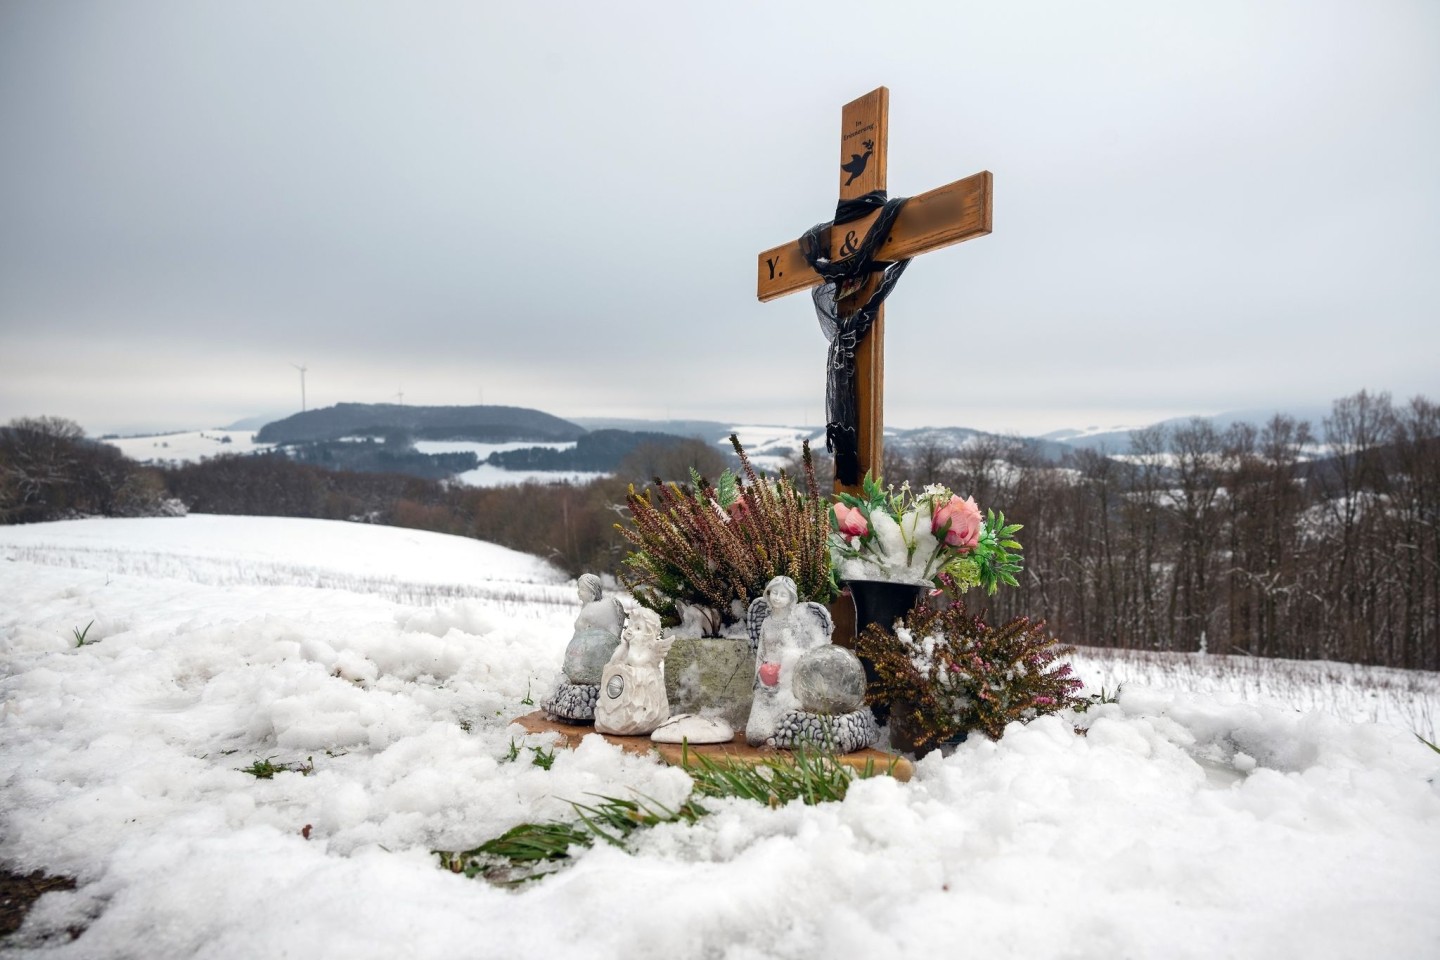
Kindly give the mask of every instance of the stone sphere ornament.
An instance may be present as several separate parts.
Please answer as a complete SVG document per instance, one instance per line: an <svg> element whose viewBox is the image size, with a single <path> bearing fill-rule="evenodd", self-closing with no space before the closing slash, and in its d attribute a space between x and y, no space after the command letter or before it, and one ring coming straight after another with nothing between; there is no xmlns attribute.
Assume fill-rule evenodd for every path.
<svg viewBox="0 0 1440 960"><path fill-rule="evenodd" d="M866 686L863 664L851 650L829 644L806 652L795 665L794 691L802 711L823 716L833 716L855 712L863 706Z"/></svg>

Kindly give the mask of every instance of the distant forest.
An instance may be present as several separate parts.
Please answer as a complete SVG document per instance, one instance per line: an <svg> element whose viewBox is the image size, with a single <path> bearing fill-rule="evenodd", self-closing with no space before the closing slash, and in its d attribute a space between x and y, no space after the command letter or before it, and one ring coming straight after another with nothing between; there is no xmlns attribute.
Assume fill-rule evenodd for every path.
<svg viewBox="0 0 1440 960"><path fill-rule="evenodd" d="M1088 645L1341 661L1440 670L1440 407L1423 397L1395 405L1387 395L1362 393L1336 401L1320 425L1278 416L1263 426L1237 425L1221 432L1204 420L1137 431L1124 459L1082 449L1053 464L1018 442L983 435L957 448L935 442L886 455L886 482L942 483L1021 524L1026 566L1019 588L974 601L978 612L997 620L1019 613L1045 618L1062 641ZM641 444L626 457L617 475L587 483L470 489L419 477L325 469L280 455L230 456L164 469L141 467L62 420L41 417L0 427L0 521L11 523L89 514L132 515L161 512L175 499L197 512L316 517L398 525L476 537L546 557L570 573L618 570L627 548L616 531L628 486L655 477L684 481L692 464L712 478L725 466L715 449L697 440L674 445Z"/></svg>
<svg viewBox="0 0 1440 960"><path fill-rule="evenodd" d="M984 605L997 620L1021 612L1044 617L1064 640L1087 645L1341 661L1440 670L1440 407L1422 396L1397 407L1389 397L1362 393L1335 402L1318 428L1279 415L1259 429L1242 423L1220 433L1204 420L1132 433L1132 454L1122 461L1083 450L1058 467L1012 460L1001 444L981 444L961 451L927 450L888 467L892 478L943 482L1023 523L1026 567L1021 589L1003 592ZM1327 447L1326 456L1306 460L1313 439Z"/></svg>

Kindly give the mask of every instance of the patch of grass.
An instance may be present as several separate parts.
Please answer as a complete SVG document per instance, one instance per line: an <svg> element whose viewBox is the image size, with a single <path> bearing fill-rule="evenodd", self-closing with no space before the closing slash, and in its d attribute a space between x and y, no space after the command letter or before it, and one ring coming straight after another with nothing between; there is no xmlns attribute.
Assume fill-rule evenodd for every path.
<svg viewBox="0 0 1440 960"><path fill-rule="evenodd" d="M287 772L297 772L306 777L314 770L313 757L307 757L306 761L297 761L277 764L272 762L274 758L271 757L257 760L247 767L237 768L240 772L248 773L258 779L273 779L276 773Z"/></svg>
<svg viewBox="0 0 1440 960"><path fill-rule="evenodd" d="M76 647L83 647L87 642L86 638L91 627L93 627L95 621L92 619L83 630L77 627L72 628L72 633L76 641ZM91 643L99 642L98 638L94 641L88 641Z"/></svg>
<svg viewBox="0 0 1440 960"><path fill-rule="evenodd" d="M531 684L529 680L527 680L527 692L525 697L521 702L522 705L533 706L535 702L531 692Z"/></svg>
<svg viewBox="0 0 1440 960"><path fill-rule="evenodd" d="M1421 742L1437 753L1440 753L1440 748L1437 744L1426 739L1417 733L1416 736Z"/></svg>
<svg viewBox="0 0 1440 960"><path fill-rule="evenodd" d="M513 738L510 741L508 749L505 755L501 758L501 762L513 762L519 758L520 746Z"/></svg>
<svg viewBox="0 0 1440 960"><path fill-rule="evenodd" d="M550 770L557 755L553 749L548 751L541 747L529 747L533 754L532 760L532 764L540 767L546 770Z"/></svg>
<svg viewBox="0 0 1440 960"><path fill-rule="evenodd" d="M734 760L715 759L704 755L690 755L687 744L682 751L682 762L694 782L694 791L702 796L721 797L737 797L777 807L798 799L807 805L843 800L852 781L878 775L873 759L859 770L841 764L832 752L800 748L789 755L781 754L764 764L754 765ZM893 773L893 762L882 773Z"/></svg>
<svg viewBox="0 0 1440 960"><path fill-rule="evenodd" d="M688 744L681 753L695 787L690 798L674 810L647 798L632 801L603 796L593 805L570 803L579 820L524 823L475 848L464 851L434 851L444 869L503 885L515 885L539 878L563 868L579 852L601 841L624 849L634 832L664 823L694 823L709 813L697 797L737 797L777 807L797 799L809 804L843 800L852 781L894 771L894 763L879 771L872 760L859 770L842 765L831 752L803 749L758 765L689 754ZM536 754L534 762L547 767L555 755L530 746ZM519 749L512 739L511 760Z"/></svg>
<svg viewBox="0 0 1440 960"><path fill-rule="evenodd" d="M572 822L554 820L540 823L521 824L498 837L468 851L435 851L443 868L470 878L479 877L500 885L515 885L542 877L559 869L572 859L572 851L587 849L600 841L623 848L633 832L660 824L678 822L693 823L708 812L692 799L673 810L657 802L600 797L594 805L571 803L579 819Z"/></svg>

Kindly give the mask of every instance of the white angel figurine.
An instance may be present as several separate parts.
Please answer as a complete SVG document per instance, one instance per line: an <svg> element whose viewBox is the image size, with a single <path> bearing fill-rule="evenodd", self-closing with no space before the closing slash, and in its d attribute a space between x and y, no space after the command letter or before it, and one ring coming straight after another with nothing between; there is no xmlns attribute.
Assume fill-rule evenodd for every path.
<svg viewBox="0 0 1440 960"><path fill-rule="evenodd" d="M752 647L756 653L756 668L752 708L746 726L746 741L753 746L763 745L775 737L777 724L782 715L801 710L801 705L794 691L795 665L807 651L830 643L833 623L828 611L823 605L813 602L798 603L798 587L789 576L777 576L766 585L765 594L752 602L747 618Z"/></svg>
<svg viewBox="0 0 1440 960"><path fill-rule="evenodd" d="M662 637L659 614L641 607L630 615L621 634L620 642L604 669L595 710L595 730L604 733L627 735L649 734L669 717L670 711L664 684L664 659L673 642L673 637Z"/></svg>

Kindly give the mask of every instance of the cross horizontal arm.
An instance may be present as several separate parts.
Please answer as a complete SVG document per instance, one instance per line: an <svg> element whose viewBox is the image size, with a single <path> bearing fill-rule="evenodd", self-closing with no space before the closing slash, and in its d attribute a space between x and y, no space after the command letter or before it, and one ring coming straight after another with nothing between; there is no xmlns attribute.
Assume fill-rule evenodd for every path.
<svg viewBox="0 0 1440 960"><path fill-rule="evenodd" d="M880 247L877 256L885 260L899 260L990 233L992 221L992 175L988 170L976 174L909 199L896 220L890 235ZM757 293L759 300L766 301L819 284L821 279L806 262L797 239L761 253L758 260ZM844 225L839 229L862 238L876 216L878 212Z"/></svg>

